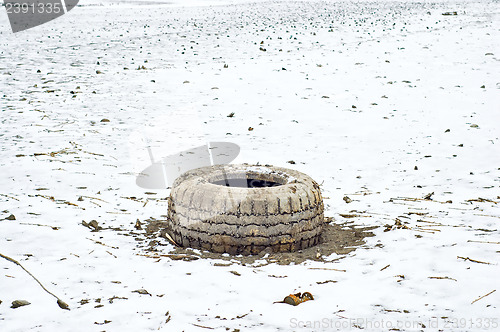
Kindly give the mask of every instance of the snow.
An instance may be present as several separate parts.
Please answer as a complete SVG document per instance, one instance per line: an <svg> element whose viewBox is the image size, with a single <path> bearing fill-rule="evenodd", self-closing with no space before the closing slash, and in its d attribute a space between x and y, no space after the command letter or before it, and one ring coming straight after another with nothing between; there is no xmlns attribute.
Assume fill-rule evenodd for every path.
<svg viewBox="0 0 500 332"><path fill-rule="evenodd" d="M269 331L345 330L386 331L396 328L402 331L454 331L497 330L500 323L498 277L500 198L499 27L500 4L496 1L311 1L287 2L265 1L115 2L94 0L82 3L66 15L42 26L12 35L6 14L1 14L0 63L1 86L0 185L0 253L16 259L54 293L69 304L71 311L59 309L55 300L18 266L0 259L0 330L5 331L148 331L250 330ZM372 237L351 253L298 264L280 265L262 260L250 265L209 258L186 262L165 257L151 258L144 232L134 228L137 219L159 218L167 212L168 189L148 191L135 185L136 174L152 163L146 146L150 147L155 160L204 143L230 141L242 147L236 163L259 163L298 169L321 183L327 215L340 224L350 220L359 226L377 226ZM291 293L310 291L316 298L297 307L275 303ZM167 254L174 249L165 239L157 238L159 254ZM95 219L104 230L92 232L81 224ZM32 304L11 310L11 301L25 299ZM398 219L407 227L383 232ZM351 212L360 216L347 219L339 215ZM433 191L432 200L421 199ZM441 15L456 10L457 16ZM149 294L133 292L144 288ZM2 219L14 214L16 220Z"/></svg>

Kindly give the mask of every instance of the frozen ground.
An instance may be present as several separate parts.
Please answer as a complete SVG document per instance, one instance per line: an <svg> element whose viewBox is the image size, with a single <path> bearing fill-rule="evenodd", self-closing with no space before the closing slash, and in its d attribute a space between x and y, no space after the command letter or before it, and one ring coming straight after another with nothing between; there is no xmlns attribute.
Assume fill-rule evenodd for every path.
<svg viewBox="0 0 500 332"><path fill-rule="evenodd" d="M353 330L376 331L499 330L500 178L500 46L500 5L498 1L392 2L266 2L250 3L227 1L212 6L131 2L80 6L56 21L12 35L6 14L0 13L0 78L1 93L0 174L0 253L17 259L49 289L69 304L72 311L64 311L22 269L6 260L0 259L0 331L200 331ZM261 259L250 265L219 259L173 260L173 246L158 237L154 243L133 225L166 215L168 190L144 189L135 185L135 175L149 165L148 143L155 160L206 141L229 141L242 146L236 162L265 163L299 169L321 183L328 217L335 223L377 227L363 245L346 255L332 255L294 265L281 265ZM274 303L291 293L309 291L316 299L295 307ZM96 220L103 229L93 233L81 223ZM11 301L25 299L32 304L11 310Z"/></svg>

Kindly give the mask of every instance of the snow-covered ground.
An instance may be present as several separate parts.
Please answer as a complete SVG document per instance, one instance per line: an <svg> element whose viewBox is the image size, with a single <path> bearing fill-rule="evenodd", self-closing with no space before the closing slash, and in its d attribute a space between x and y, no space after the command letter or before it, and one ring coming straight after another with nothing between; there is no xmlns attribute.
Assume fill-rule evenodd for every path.
<svg viewBox="0 0 500 332"><path fill-rule="evenodd" d="M379 2L357 1L263 1L117 2L93 0L42 26L12 35L5 12L0 12L0 124L0 253L18 260L50 290L69 304L71 311L60 310L55 300L18 266L0 258L0 331L206 331L347 330L382 331L467 331L500 329L499 255L500 251L500 5L498 1ZM136 175L150 164L148 145L155 160L207 141L226 141L238 144L242 150L235 162L270 164L303 170L321 184L326 206L325 214L339 224L349 221L360 227L378 226L364 244L346 255L333 255L299 264L281 265L260 260L251 265L206 258L190 261L174 260L166 256L174 247L159 237L152 244L134 224L166 215L168 189L144 189L135 184ZM274 303L291 293L309 291L316 299L295 307ZM81 223L96 220L103 229L95 233ZM13 300L28 300L32 305L10 309ZM146 251L155 246L158 253Z"/></svg>

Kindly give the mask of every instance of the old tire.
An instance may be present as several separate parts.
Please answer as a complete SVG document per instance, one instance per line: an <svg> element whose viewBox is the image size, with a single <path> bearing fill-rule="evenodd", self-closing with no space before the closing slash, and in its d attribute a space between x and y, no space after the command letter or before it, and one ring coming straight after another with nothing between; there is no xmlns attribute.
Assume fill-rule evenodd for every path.
<svg viewBox="0 0 500 332"><path fill-rule="evenodd" d="M256 254L269 247L273 252L290 252L313 246L319 242L324 219L324 206L319 186L312 178L298 171L272 166L254 166L244 165L223 165L199 168L186 172L174 182L170 196L166 232L179 246L196 248L220 253L241 254Z"/></svg>

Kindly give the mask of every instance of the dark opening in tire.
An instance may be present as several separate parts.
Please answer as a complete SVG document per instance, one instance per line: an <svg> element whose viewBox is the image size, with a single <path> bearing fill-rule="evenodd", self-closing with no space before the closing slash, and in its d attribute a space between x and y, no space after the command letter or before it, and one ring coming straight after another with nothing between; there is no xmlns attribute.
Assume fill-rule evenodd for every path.
<svg viewBox="0 0 500 332"><path fill-rule="evenodd" d="M282 183L272 181L264 180L253 178L238 178L232 177L234 178L230 178L221 180L211 181L210 183L217 185L225 186L229 187L252 188L258 188L273 187L282 185Z"/></svg>
<svg viewBox="0 0 500 332"><path fill-rule="evenodd" d="M232 254L256 254L267 248L277 252L287 252L303 249L317 244L320 238L323 222L323 202L318 184L308 176L295 170L270 166L254 166L244 165L223 165L200 168L186 172L177 179L173 185L170 196L166 231L175 242L184 247L192 247L221 253L226 252Z"/></svg>

